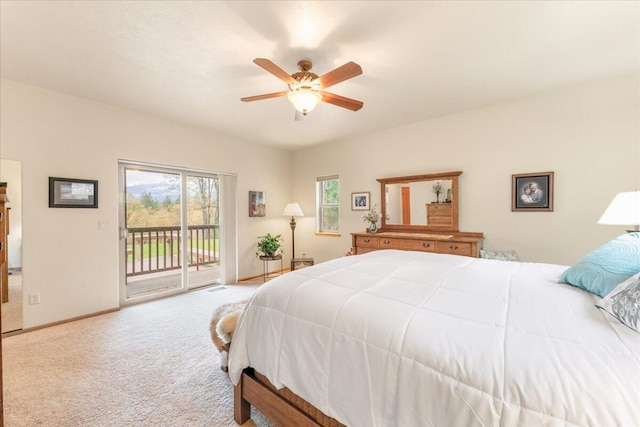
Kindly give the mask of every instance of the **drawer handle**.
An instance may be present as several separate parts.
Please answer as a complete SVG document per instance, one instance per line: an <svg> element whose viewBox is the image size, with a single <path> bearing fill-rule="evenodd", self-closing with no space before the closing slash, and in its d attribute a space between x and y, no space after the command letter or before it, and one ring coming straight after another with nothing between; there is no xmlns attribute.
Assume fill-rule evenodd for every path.
<svg viewBox="0 0 640 427"><path fill-rule="evenodd" d="M389 245L390 243L390 241L389 240L385 240L382 242L386 245Z"/></svg>
<svg viewBox="0 0 640 427"><path fill-rule="evenodd" d="M365 243L369 243L370 241L370 239L369 238L365 238L364 241Z"/></svg>
<svg viewBox="0 0 640 427"><path fill-rule="evenodd" d="M423 247L426 248L428 248L432 245L429 243L423 243Z"/></svg>
<svg viewBox="0 0 640 427"><path fill-rule="evenodd" d="M456 245L450 245L449 248L453 250L459 249L458 248L458 246Z"/></svg>

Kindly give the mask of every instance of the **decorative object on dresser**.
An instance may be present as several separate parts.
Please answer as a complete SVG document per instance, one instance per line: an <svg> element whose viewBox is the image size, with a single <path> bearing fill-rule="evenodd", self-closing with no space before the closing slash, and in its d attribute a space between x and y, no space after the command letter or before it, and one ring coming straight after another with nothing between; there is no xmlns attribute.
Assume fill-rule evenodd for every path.
<svg viewBox="0 0 640 427"><path fill-rule="evenodd" d="M598 221L599 224L616 225L630 225L634 227L632 230L627 230L627 232L636 232L640 231L640 191L634 191L632 192L622 192L617 194L604 213Z"/></svg>
<svg viewBox="0 0 640 427"><path fill-rule="evenodd" d="M436 203L440 203L440 199L439 198L440 194L442 191L442 185L440 181L435 181L432 185L433 191L436 195Z"/></svg>
<svg viewBox="0 0 640 427"><path fill-rule="evenodd" d="M539 173L517 174L512 175L512 211L523 211L534 212L538 211L545 212L549 212L553 211L553 192L554 172L543 172Z"/></svg>
<svg viewBox="0 0 640 427"><path fill-rule="evenodd" d="M374 205L374 206L369 213L363 215L363 220L369 224L368 232L372 233L376 233L378 229L377 224L378 221L380 217L376 209L377 206Z"/></svg>
<svg viewBox="0 0 640 427"><path fill-rule="evenodd" d="M458 228L458 220L459 178L461 171L452 172L383 178L377 180L381 183L381 219L382 225L375 236L365 232L352 233L352 246L353 254L360 254L382 249L395 249L442 253L475 257L479 257L483 239L483 233L473 232L460 232ZM446 193L450 202L438 203L440 193Z"/></svg>

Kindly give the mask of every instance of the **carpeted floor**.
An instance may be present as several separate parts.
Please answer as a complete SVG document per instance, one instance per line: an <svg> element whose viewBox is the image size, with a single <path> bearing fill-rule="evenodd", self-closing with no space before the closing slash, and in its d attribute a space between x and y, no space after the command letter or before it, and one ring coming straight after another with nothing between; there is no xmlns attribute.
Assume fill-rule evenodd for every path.
<svg viewBox="0 0 640 427"><path fill-rule="evenodd" d="M10 274L8 278L8 291L9 301L5 303L2 303L2 332L8 332L22 329L23 304L22 281L22 273L19 271L10 271Z"/></svg>
<svg viewBox="0 0 640 427"><path fill-rule="evenodd" d="M233 420L232 385L227 375L219 369L218 354L209 337L209 322L214 309L219 304L241 300L255 292L256 285L226 285L224 290L206 289L131 307L112 313L9 337L3 340L5 427L60 426L68 427L83 426L207 426L224 427L237 425ZM251 420L242 426L272 426L261 414L254 411Z"/></svg>

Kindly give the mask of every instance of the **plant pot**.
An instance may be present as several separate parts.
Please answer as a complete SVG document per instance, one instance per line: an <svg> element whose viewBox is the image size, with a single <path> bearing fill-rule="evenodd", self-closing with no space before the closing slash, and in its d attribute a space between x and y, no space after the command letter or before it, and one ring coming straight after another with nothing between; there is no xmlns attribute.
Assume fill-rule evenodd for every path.
<svg viewBox="0 0 640 427"><path fill-rule="evenodd" d="M261 260L277 260L282 258L282 254L276 254L278 255L272 254L274 255L260 255L259 258Z"/></svg>

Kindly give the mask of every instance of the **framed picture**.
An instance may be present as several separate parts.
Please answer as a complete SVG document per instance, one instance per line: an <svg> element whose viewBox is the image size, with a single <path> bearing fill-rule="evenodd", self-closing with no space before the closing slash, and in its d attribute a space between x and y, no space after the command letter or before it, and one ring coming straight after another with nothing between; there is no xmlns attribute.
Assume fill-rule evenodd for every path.
<svg viewBox="0 0 640 427"><path fill-rule="evenodd" d="M554 172L543 172L541 173L519 174L512 175L512 211L553 211L553 190Z"/></svg>
<svg viewBox="0 0 640 427"><path fill-rule="evenodd" d="M352 204L351 206L351 210L370 210L370 192L355 192L351 194L351 200Z"/></svg>
<svg viewBox="0 0 640 427"><path fill-rule="evenodd" d="M98 208L98 181L94 180L77 179L49 177L49 208Z"/></svg>
<svg viewBox="0 0 640 427"><path fill-rule="evenodd" d="M266 217L266 209L265 192L261 191L249 191L249 217Z"/></svg>

